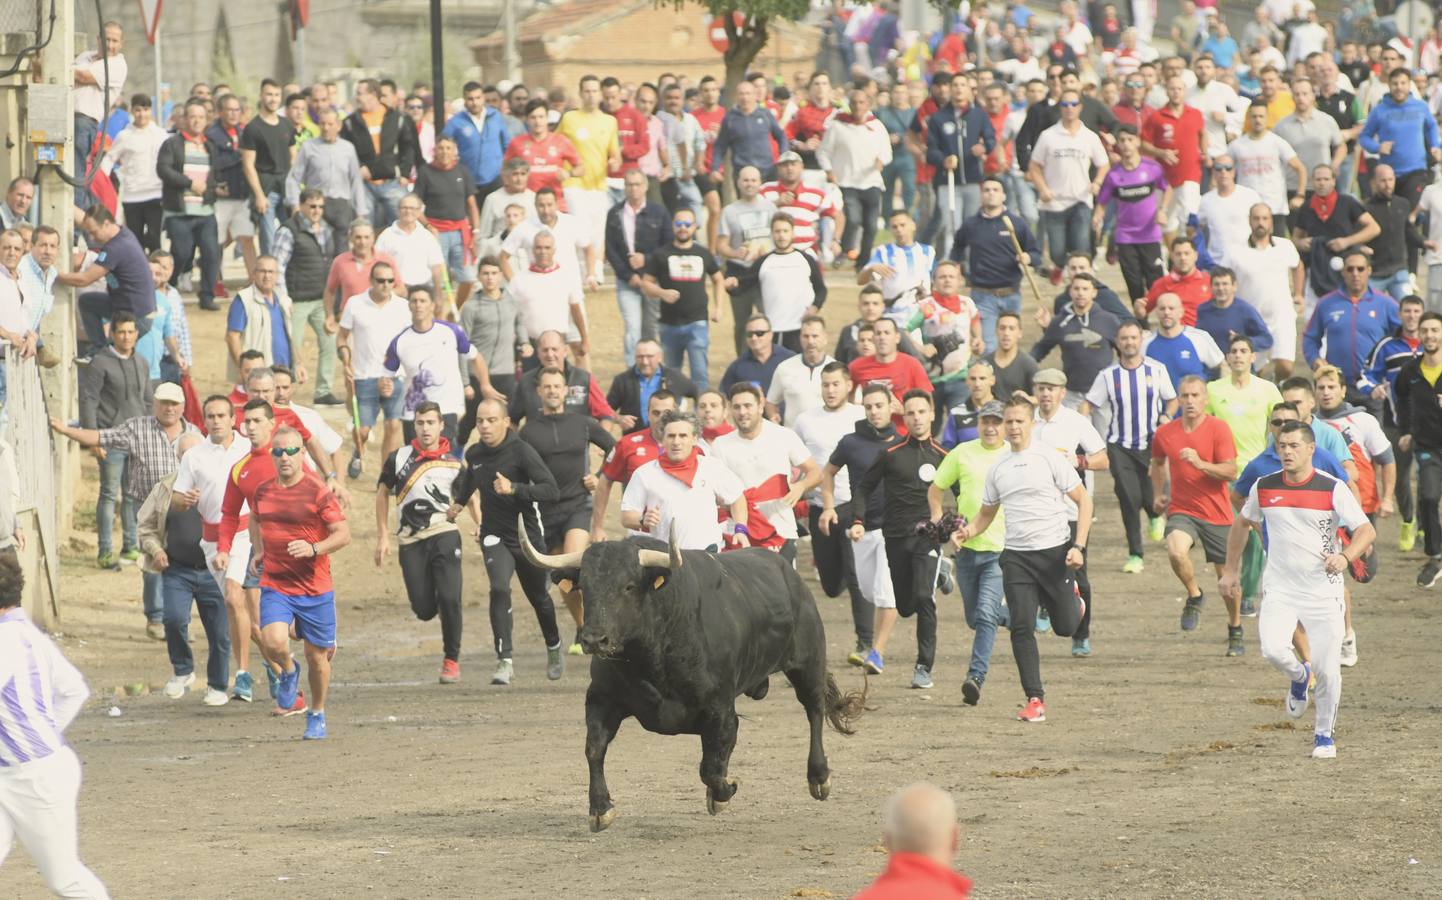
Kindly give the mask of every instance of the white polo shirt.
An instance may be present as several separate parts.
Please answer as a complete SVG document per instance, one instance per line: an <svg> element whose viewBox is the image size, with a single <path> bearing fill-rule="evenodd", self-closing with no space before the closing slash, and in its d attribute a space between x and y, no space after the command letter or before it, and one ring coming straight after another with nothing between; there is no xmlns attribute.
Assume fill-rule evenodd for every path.
<svg viewBox="0 0 1442 900"><path fill-rule="evenodd" d="M697 471L690 487L661 468L659 461L652 461L635 470L622 496L621 510L644 514L648 508L657 507L661 516L659 524L651 534L661 540L668 540L674 522L678 544L681 549L704 549L722 546L723 532L717 513L718 505L729 506L744 494L741 482L729 468L711 456L701 455L697 461Z"/></svg>
<svg viewBox="0 0 1442 900"><path fill-rule="evenodd" d="M377 305L366 291L347 299L338 326L349 331L353 370L357 379L374 379L388 376L384 363L387 348L395 337L410 326L411 316L407 302L404 298L394 295L383 305Z"/></svg>
<svg viewBox="0 0 1442 900"><path fill-rule="evenodd" d="M1058 407L1050 421L1044 421L1037 410L1030 447L1054 452L1067 467L1075 471L1075 457L1078 452L1088 455L1105 450L1105 442L1087 417L1067 407ZM1067 511L1068 521L1076 521L1079 510L1070 499L1063 497L1063 502ZM1088 483L1084 483L1090 492L1092 486Z"/></svg>
<svg viewBox="0 0 1442 900"><path fill-rule="evenodd" d="M834 359L829 354L813 367L806 364L802 355L798 354L780 363L774 370L766 399L770 403L783 408L783 422L786 427L793 427L803 413L822 406L820 387L821 370Z"/></svg>
<svg viewBox="0 0 1442 900"><path fill-rule="evenodd" d="M577 272L567 270L564 265L557 264L553 269L543 271L530 267L517 271L507 288L517 301L527 333L535 341L546 330L554 330L566 335L568 341L579 341L579 334L570 313L571 306L583 306L584 294Z"/></svg>
<svg viewBox="0 0 1442 900"><path fill-rule="evenodd" d="M714 455L734 473L747 490L758 488L778 478L788 483L793 469L811 459L811 453L796 433L768 420L764 422L755 439L745 439L738 430L719 437L713 442ZM793 540L798 536L792 508L782 503L782 496L756 503L757 508L769 521L782 539ZM763 493L770 494L775 490L768 489Z"/></svg>
<svg viewBox="0 0 1442 900"><path fill-rule="evenodd" d="M398 222L386 228L377 238L375 247L378 252L387 253L396 261L400 278L405 285L430 285L433 280L433 266L444 266L445 261L438 239L426 228L418 224L409 232L404 231Z"/></svg>
<svg viewBox="0 0 1442 900"><path fill-rule="evenodd" d="M809 451L813 460L818 466L825 467L841 438L854 432L857 421L865 418L864 408L856 404L845 403L833 412L820 405L799 416L794 426L795 431ZM851 500L850 478L835 478L834 503L839 506ZM821 488L817 487L807 494L807 500L813 506L822 506Z"/></svg>
<svg viewBox="0 0 1442 900"><path fill-rule="evenodd" d="M200 493L196 506L203 522L214 525L220 522L225 489L232 469L249 455L252 448L249 440L236 432L233 436L229 447L222 446L209 439L195 446L181 458L173 486L174 492L183 493L198 489ZM246 515L246 508L242 506L241 516Z"/></svg>

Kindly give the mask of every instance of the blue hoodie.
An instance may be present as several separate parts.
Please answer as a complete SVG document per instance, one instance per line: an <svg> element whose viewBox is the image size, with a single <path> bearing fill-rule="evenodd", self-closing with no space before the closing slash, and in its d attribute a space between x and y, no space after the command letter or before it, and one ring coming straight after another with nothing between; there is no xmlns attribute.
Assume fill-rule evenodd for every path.
<svg viewBox="0 0 1442 900"><path fill-rule="evenodd" d="M482 130L478 130L469 112L464 109L452 116L443 129L443 135L456 140L460 161L469 171L477 188L483 187L499 179L504 155L510 136L504 118L499 111L486 105Z"/></svg>
<svg viewBox="0 0 1442 900"><path fill-rule="evenodd" d="M1429 150L1441 146L1437 123L1425 101L1410 96L1400 104L1388 93L1372 110L1368 116L1359 140L1362 147L1370 153L1380 153L1380 143L1393 142L1392 153L1381 155L1380 162L1392 167L1399 178L1414 171L1425 170L1430 167Z"/></svg>
<svg viewBox="0 0 1442 900"><path fill-rule="evenodd" d="M957 155L962 162L955 174L955 183L960 184L976 184L982 180L982 160L971 153L970 148L981 142L988 155L996 148L996 136L990 119L980 106L973 104L963 113L958 113L954 104L949 104L932 115L928 121L926 139L926 161L935 168L933 185L942 186L947 184L947 171L941 166L946 156Z"/></svg>

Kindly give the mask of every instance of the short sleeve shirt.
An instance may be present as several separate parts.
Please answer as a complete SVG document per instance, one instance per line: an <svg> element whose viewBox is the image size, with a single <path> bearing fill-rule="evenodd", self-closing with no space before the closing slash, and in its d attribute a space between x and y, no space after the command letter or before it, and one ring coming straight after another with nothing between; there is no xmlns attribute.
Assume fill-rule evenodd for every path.
<svg viewBox="0 0 1442 900"><path fill-rule="evenodd" d="M1231 142L1227 150L1235 162L1237 183L1252 188L1272 210L1274 214L1288 214L1286 173L1288 162L1297 155L1290 144L1273 132L1265 132L1260 139L1245 134Z"/></svg>
<svg viewBox="0 0 1442 900"><path fill-rule="evenodd" d="M472 360L477 354L464 330L454 323L436 319L429 330L420 333L410 325L392 340L387 350L384 365L388 372L406 371L407 380L402 417L403 421L414 419L416 408L423 402L431 401L440 405L442 413L460 416L465 410L464 384L458 365L458 359Z"/></svg>
<svg viewBox="0 0 1442 900"><path fill-rule="evenodd" d="M957 512L969 520L976 517L982 505L986 478L992 466L1011 453L1007 445L1002 444L995 448L986 448L978 438L959 444L948 453L938 468L933 483L939 489L944 491L954 489L956 494ZM977 552L999 552L1005 548L1005 511L999 509L993 521L986 531L970 539L962 546Z"/></svg>
<svg viewBox="0 0 1442 900"><path fill-rule="evenodd" d="M281 116L275 124L266 123L260 116L254 116L241 133L240 149L256 151L255 168L262 187L268 193L283 193L285 179L291 164L290 150L295 138L295 130L287 118Z"/></svg>
<svg viewBox="0 0 1442 900"><path fill-rule="evenodd" d="M1232 433L1237 454L1237 464L1239 472L1266 449L1268 438L1268 423L1273 406L1283 400L1276 384L1253 375L1245 388L1236 386L1228 376L1210 383L1206 413L1217 417L1227 424Z"/></svg>
<svg viewBox="0 0 1442 900"><path fill-rule="evenodd" d="M329 556L293 558L286 548L294 539L317 544L329 536L328 525L343 521L345 517L333 493L313 474L308 473L293 485L285 487L278 478L262 483L252 497L252 514L259 517L263 557L261 586L289 596L313 597L331 592L332 588Z"/></svg>
<svg viewBox="0 0 1442 900"><path fill-rule="evenodd" d="M988 470L983 485L981 501L986 506L1001 506L1005 512L1005 547L1009 550L1043 550L1060 546L1070 540L1066 493L1081 485L1079 475L1056 454L1033 446L1018 452L1008 452Z"/></svg>
<svg viewBox="0 0 1442 900"><path fill-rule="evenodd" d="M1342 600L1344 588L1343 575L1325 572L1324 557L1339 552L1337 532L1339 526L1354 530L1369 521L1347 486L1335 478L1314 470L1308 480L1293 485L1281 471L1264 476L1253 485L1241 510L1243 518L1265 524L1269 548L1265 572L1267 585L1294 595Z"/></svg>
<svg viewBox="0 0 1442 900"><path fill-rule="evenodd" d="M147 317L156 311L156 298L154 282L146 255L137 238L129 229L122 227L114 237L99 248L95 262L107 269L105 280L113 311L127 310L137 317Z"/></svg>
<svg viewBox="0 0 1442 900"><path fill-rule="evenodd" d="M671 289L679 292L680 296L674 303L660 302L660 322L664 325L683 325L706 320L708 310L707 279L720 270L716 259L709 251L698 245L682 249L671 243L652 252L647 259L645 273L655 278L661 289Z"/></svg>
<svg viewBox="0 0 1442 900"><path fill-rule="evenodd" d="M1171 499L1168 515L1186 515L1213 525L1230 525L1233 520L1233 511L1228 495L1228 482L1211 477L1196 466L1181 459L1180 454L1183 449L1192 448L1205 463L1218 463L1237 459L1237 452L1230 428L1221 419L1206 415L1195 430L1189 433L1185 430L1181 418L1160 427L1150 449L1153 460L1168 460L1171 483Z"/></svg>
<svg viewBox="0 0 1442 900"><path fill-rule="evenodd" d="M352 365L357 379L373 379L388 376L384 365L386 352L392 340L410 326L411 318L407 303L403 298L394 295L383 305L377 305L367 291L349 299L341 315L339 326L351 333Z"/></svg>

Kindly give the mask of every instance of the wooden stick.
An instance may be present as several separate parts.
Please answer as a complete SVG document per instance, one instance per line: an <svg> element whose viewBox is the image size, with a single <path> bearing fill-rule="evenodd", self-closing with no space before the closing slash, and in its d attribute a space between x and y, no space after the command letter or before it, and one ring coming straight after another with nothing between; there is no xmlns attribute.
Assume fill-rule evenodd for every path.
<svg viewBox="0 0 1442 900"><path fill-rule="evenodd" d="M1017 235L1008 215L1004 213L1001 217L1018 256L1025 257L1027 256L1020 244ZM1039 306L1046 307L1035 281L1030 264L1020 266L1033 292L1035 299Z"/></svg>

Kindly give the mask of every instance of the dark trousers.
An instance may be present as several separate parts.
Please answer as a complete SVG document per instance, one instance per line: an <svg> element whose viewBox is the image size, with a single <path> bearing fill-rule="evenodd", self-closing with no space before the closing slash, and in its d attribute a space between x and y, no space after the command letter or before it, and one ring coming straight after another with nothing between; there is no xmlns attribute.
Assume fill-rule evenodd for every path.
<svg viewBox="0 0 1442 900"><path fill-rule="evenodd" d="M200 280L193 285L203 306L212 305L214 298L214 286L219 279L221 259L217 223L214 215L170 215L164 219L165 228L171 242L171 249L175 262L175 270L171 282L172 286L176 285L180 276L192 270L197 252L199 256Z"/></svg>
<svg viewBox="0 0 1442 900"><path fill-rule="evenodd" d="M733 316L735 345L737 357L741 356L747 349L745 338L746 321L752 314L753 309L760 309L760 291L759 284L747 288L730 291L729 295Z"/></svg>
<svg viewBox="0 0 1442 900"><path fill-rule="evenodd" d="M1160 243L1134 244L1117 243L1116 248L1118 260L1127 288L1129 297L1133 302L1146 296L1148 290L1153 283L1163 275L1165 271L1162 261L1162 251Z"/></svg>
<svg viewBox="0 0 1442 900"><path fill-rule="evenodd" d="M1048 611L1054 632L1061 637L1072 636L1079 624L1078 608L1069 590L1065 558L1069 543L1054 548L1032 551L1005 550L1002 554L1003 584L1008 606L1010 638L1023 690L1028 698L1045 699L1034 629L1037 612L1043 605ZM1049 575L1048 584L1038 580L1042 572Z"/></svg>
<svg viewBox="0 0 1442 900"><path fill-rule="evenodd" d="M104 326L116 313L111 295L105 292L88 292L79 295L77 302L79 309L79 314L84 332L80 355L84 356L99 350L107 343ZM137 317L136 322L139 336L143 337L151 328L154 319L150 317ZM132 310L124 309L128 314Z"/></svg>
<svg viewBox="0 0 1442 900"><path fill-rule="evenodd" d="M535 611L547 648L554 648L560 645L560 635L556 620L554 605L549 592L549 581L547 572L530 564L522 554L518 544L512 546L501 540L487 547L485 541L490 535L484 535L482 542L483 558L490 583L489 602L489 614L498 659L510 659L512 655L512 617L510 584L513 574L518 577L525 595Z"/></svg>
<svg viewBox="0 0 1442 900"><path fill-rule="evenodd" d="M1071 636L1079 640L1088 639L1093 606L1092 592L1084 553L1082 566L1071 573L1076 584L1081 598L1085 603L1085 610ZM1069 523L1071 536L1074 543L1077 533L1077 522L1073 521Z"/></svg>
<svg viewBox="0 0 1442 900"><path fill-rule="evenodd" d="M845 227L841 242L843 249L850 250L855 246L857 250L856 266L858 270L866 265L870 257L882 203L882 190L875 188L860 189L854 188L842 188ZM854 244L859 230L860 237L859 245Z"/></svg>
<svg viewBox="0 0 1442 900"><path fill-rule="evenodd" d="M475 195L478 209L483 208L486 198L497 190L502 186L502 182L499 176L484 185L477 186Z"/></svg>
<svg viewBox="0 0 1442 900"><path fill-rule="evenodd" d="M1144 544L1142 530L1142 518L1152 516L1153 492L1149 473L1150 455L1149 450L1132 450L1110 442L1107 447L1109 467L1113 478L1114 493L1117 499L1126 537L1129 556L1144 556Z"/></svg>
<svg viewBox="0 0 1442 900"><path fill-rule="evenodd" d="M480 402L484 399L481 395L479 383L474 376L470 376L470 383L474 391L474 396L466 400L466 407L457 428L457 439L452 443L458 450L464 447L469 440L477 420L477 410ZM493 387L509 399L514 392L516 385L515 375L491 373L490 378Z"/></svg>
<svg viewBox="0 0 1442 900"><path fill-rule="evenodd" d="M407 594L414 613L421 621L429 621L440 615L444 658L459 661L462 630L462 589L461 536L459 531L451 531L399 546L399 561Z"/></svg>
<svg viewBox="0 0 1442 900"><path fill-rule="evenodd" d="M71 166L77 181L82 181L74 190L74 204L84 210L93 200L85 180L87 169L92 163L90 158L99 135L99 121L84 114L75 113L73 117L74 127L74 142L75 164ZM107 177L103 174L97 174L97 178Z"/></svg>
<svg viewBox="0 0 1442 900"><path fill-rule="evenodd" d="M1424 532L1424 551L1430 558L1442 558L1442 519L1439 515L1439 505L1442 501L1442 456L1435 450L1418 448L1413 452L1418 478L1418 517L1420 526Z"/></svg>
<svg viewBox="0 0 1442 900"><path fill-rule="evenodd" d="M197 608L208 642L207 685L223 693L228 687L228 663L231 647L224 597L212 573L205 567L194 568L173 563L160 574L163 602L163 622L168 653L174 674L180 677L194 672L194 658L189 643L188 626L190 622L192 601Z"/></svg>
<svg viewBox="0 0 1442 900"><path fill-rule="evenodd" d="M163 217L163 210L160 199L123 204L126 225L134 233L147 254L152 253L160 248L161 229Z"/></svg>
<svg viewBox="0 0 1442 900"><path fill-rule="evenodd" d="M861 644L869 648L873 643L874 607L862 594L856 572L852 544L844 529L851 519L851 503L836 506L838 521L831 525L831 535L821 533L818 523L822 508L814 505L809 507L809 528L813 558L816 563L820 582L825 596L833 598L839 596L844 586L849 595L855 634Z"/></svg>
<svg viewBox="0 0 1442 900"><path fill-rule="evenodd" d="M1396 465L1396 481L1394 493L1398 516L1404 521L1413 522L1415 514L1414 494L1411 483L1414 455L1412 450L1402 451L1398 445L1402 433L1396 426L1384 424L1382 429L1392 446Z"/></svg>
<svg viewBox="0 0 1442 900"><path fill-rule="evenodd" d="M787 331L774 331L773 338L775 344L782 346L796 353L801 353L801 348L799 334L799 329Z"/></svg>
<svg viewBox="0 0 1442 900"><path fill-rule="evenodd" d="M937 613L934 596L939 555L936 545L922 538L912 536L897 538L888 536L884 539L898 614L905 619L915 615L918 647L916 663L930 670L934 663L937 627Z"/></svg>

